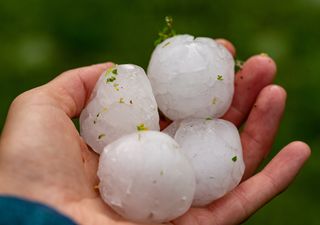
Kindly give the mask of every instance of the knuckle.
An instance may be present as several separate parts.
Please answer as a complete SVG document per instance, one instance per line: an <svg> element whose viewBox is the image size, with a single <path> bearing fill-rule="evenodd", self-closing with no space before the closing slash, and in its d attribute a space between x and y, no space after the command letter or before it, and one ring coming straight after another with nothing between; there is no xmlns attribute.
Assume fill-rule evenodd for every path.
<svg viewBox="0 0 320 225"><path fill-rule="evenodd" d="M41 90L39 89L41 88L33 88L35 89L28 90L20 94L16 97L15 98L12 102L10 108L12 108L23 105L32 103L33 102L37 99L42 95L43 95Z"/></svg>

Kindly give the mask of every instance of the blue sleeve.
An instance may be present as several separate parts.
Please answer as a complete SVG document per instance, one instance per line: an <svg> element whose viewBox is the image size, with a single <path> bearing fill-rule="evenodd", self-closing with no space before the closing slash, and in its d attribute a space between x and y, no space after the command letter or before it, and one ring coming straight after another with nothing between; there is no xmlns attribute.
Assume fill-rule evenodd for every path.
<svg viewBox="0 0 320 225"><path fill-rule="evenodd" d="M58 225L56 224L63 225L75 225L76 223L72 221L72 220L53 209L40 203L35 202L11 196L0 196L0 225Z"/></svg>

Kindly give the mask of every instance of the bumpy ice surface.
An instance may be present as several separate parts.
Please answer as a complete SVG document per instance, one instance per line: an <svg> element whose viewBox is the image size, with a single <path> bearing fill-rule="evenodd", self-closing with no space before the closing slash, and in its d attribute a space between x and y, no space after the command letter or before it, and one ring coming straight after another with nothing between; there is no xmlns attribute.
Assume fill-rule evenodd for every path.
<svg viewBox="0 0 320 225"><path fill-rule="evenodd" d="M205 118L210 116L216 118L221 116L226 112L230 105L232 100L234 89L234 61L230 53L223 46L216 43L213 39L201 37L194 39L194 37L189 35L178 35L164 41L156 47L151 58L148 69L148 75L160 110L169 118L173 120L184 119L189 117L198 118Z"/></svg>
<svg viewBox="0 0 320 225"><path fill-rule="evenodd" d="M157 109L157 104L154 97L150 83L143 69L135 65L127 64L116 66L103 73L97 82L89 102L80 115L80 128L81 134L85 141L99 154L107 144L120 137L126 134L132 133L136 131L138 126L152 130L159 130L159 117Z"/></svg>
<svg viewBox="0 0 320 225"><path fill-rule="evenodd" d="M237 128L231 123L227 121L219 119L210 120L198 119L189 119L181 122L180 127L176 130L175 138L192 163L195 171L196 179L196 190L193 202L193 206L204 206L221 197L238 185L243 175L245 167L242 154L242 149L239 134Z"/></svg>
<svg viewBox="0 0 320 225"><path fill-rule="evenodd" d="M169 136L160 132L152 131L143 131L124 136L107 146L104 150L100 157L98 175L100 182L99 187L102 198L119 214L128 219L139 222L152 223L159 223L169 221L181 215L187 211L191 204L195 189L195 181L194 172L191 164L176 142Z"/></svg>

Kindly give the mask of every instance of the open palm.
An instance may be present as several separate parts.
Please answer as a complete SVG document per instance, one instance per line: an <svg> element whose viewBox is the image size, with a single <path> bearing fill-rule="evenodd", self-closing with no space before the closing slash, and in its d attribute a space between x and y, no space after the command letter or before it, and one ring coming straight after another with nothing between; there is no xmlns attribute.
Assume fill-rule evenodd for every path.
<svg viewBox="0 0 320 225"><path fill-rule="evenodd" d="M99 183L96 176L98 157L83 141L70 118L77 117L85 105L99 75L112 64L106 63L77 69L66 72L47 84L24 93L15 99L10 108L5 126L1 137L0 148L0 193L14 195L40 201L52 206L81 224L130 224L112 211L108 206L103 203L95 186ZM258 209L286 188L294 178L310 154L308 146L300 142L294 142L285 147L261 172L253 175L261 162L267 155L273 142L285 105L286 93L282 88L271 84L276 71L275 65L269 57L263 56L256 56L249 59L236 76L235 94L232 105L224 118L240 126L246 121L241 135L246 170L242 183L230 193L205 208L192 208L183 216L172 222L178 225L195 225L210 224L214 225L237 224L245 220ZM223 44L234 54L234 48L230 43L224 40L218 40ZM161 120L162 129L169 123L165 120Z"/></svg>

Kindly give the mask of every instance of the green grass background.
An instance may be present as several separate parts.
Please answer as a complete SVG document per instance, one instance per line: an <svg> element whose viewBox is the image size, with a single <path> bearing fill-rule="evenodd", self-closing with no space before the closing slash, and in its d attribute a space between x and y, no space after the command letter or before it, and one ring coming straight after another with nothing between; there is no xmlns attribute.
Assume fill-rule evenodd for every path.
<svg viewBox="0 0 320 225"><path fill-rule="evenodd" d="M76 1L58 0L53 1L37 0L0 0L0 95L1 99L0 112L0 129L3 125L10 102L21 92L45 83L67 69L100 62L111 61L118 63L134 63L146 68L157 33L163 26L163 18L167 15L173 15L176 29L179 33L188 33L198 36L224 37L232 41L237 48L238 58L245 59L254 54L265 52L274 58L278 65L278 75L275 82L285 87L288 93L287 109L271 155L275 154L278 150L292 140L303 140L310 144L313 150L312 157L291 187L248 220L245 224L262 224L269 225L288 224L292 225L311 224L320 224L319 214L320 210L319 180L320 112L319 88L320 82L320 0L293 0L289 1L269 0L228 1L218 0L196 0L192 1L174 0L149 1L135 0L104 0L80 0Z"/></svg>

